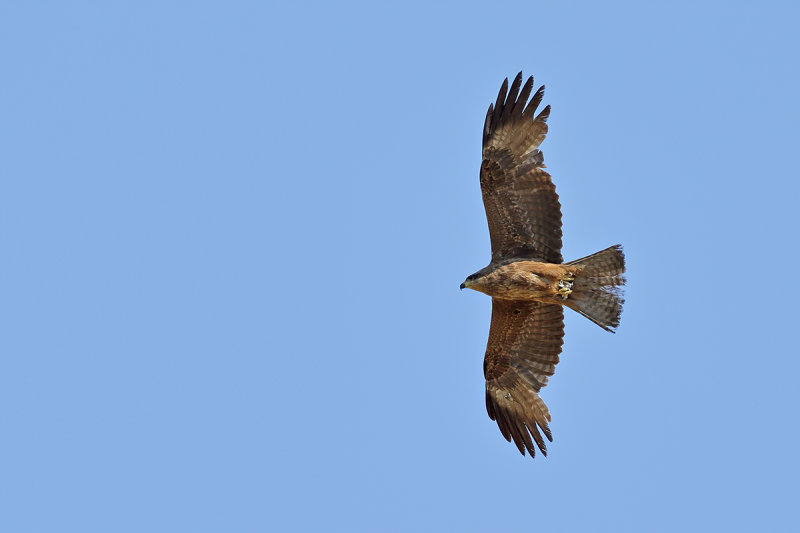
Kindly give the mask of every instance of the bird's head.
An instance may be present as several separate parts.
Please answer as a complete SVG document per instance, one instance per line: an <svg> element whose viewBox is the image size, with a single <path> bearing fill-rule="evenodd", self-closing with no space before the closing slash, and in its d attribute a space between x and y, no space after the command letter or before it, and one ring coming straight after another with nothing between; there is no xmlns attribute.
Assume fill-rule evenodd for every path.
<svg viewBox="0 0 800 533"><path fill-rule="evenodd" d="M481 285L480 281L483 275L481 272L480 272L469 275L461 285L460 284L460 289L469 288L476 290L480 290L480 285Z"/></svg>

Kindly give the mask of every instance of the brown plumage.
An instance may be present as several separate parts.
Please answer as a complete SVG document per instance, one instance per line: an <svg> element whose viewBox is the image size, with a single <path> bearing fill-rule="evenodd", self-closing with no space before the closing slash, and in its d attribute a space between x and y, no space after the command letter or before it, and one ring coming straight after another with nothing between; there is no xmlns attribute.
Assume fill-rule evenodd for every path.
<svg viewBox="0 0 800 533"><path fill-rule="evenodd" d="M461 288L470 288L492 296L492 318L484 363L487 413L497 423L505 439L514 442L521 453L534 456L536 447L546 456L545 438L552 441L549 410L539 395L558 363L564 336L563 307L568 306L610 332L618 326L622 307L625 264L622 248L618 245L566 264L561 256L562 239L561 206L551 177L544 169L543 155L538 148L547 134L548 106L535 115L544 93L544 85L531 96L534 84L531 76L523 86L521 72L509 87L506 79L494 104L490 105L484 125L480 181L490 234L492 251L491 264L466 279Z"/></svg>

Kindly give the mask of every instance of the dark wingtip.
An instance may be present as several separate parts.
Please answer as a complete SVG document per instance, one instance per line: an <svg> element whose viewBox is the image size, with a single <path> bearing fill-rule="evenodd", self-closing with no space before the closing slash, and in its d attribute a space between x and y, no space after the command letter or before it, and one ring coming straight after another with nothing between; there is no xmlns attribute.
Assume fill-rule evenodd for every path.
<svg viewBox="0 0 800 533"><path fill-rule="evenodd" d="M501 116L505 106L508 89L508 78L505 78L497 97L494 107L494 111L496 118Z"/></svg>
<svg viewBox="0 0 800 533"><path fill-rule="evenodd" d="M535 120L538 121L546 122L549 117L549 116L551 109L550 105L548 104L539 114L536 118Z"/></svg>
<svg viewBox="0 0 800 533"><path fill-rule="evenodd" d="M509 89L508 93L506 97L506 102L503 111L503 116L508 117L512 112L515 107L521 86L522 86L522 73L520 72L514 80Z"/></svg>
<svg viewBox="0 0 800 533"><path fill-rule="evenodd" d="M514 106L513 112L513 116L517 119L521 116L527 103L531 93L533 86L534 81L531 75L527 80L522 89L520 93Z"/></svg>

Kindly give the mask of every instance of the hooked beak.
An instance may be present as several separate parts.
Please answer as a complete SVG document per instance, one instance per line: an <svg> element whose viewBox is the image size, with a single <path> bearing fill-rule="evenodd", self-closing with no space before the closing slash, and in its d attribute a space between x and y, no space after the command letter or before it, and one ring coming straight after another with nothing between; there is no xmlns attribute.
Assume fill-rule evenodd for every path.
<svg viewBox="0 0 800 533"><path fill-rule="evenodd" d="M466 287L465 283L463 283L460 285L460 289L462 290Z"/></svg>

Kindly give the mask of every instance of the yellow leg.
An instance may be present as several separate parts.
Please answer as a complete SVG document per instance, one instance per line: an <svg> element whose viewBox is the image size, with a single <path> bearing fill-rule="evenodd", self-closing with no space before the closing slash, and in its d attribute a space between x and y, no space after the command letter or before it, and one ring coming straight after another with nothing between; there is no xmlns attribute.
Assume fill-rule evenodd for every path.
<svg viewBox="0 0 800 533"><path fill-rule="evenodd" d="M563 299L567 299L572 292L574 277L573 273L569 273L559 281L558 286L557 292Z"/></svg>

